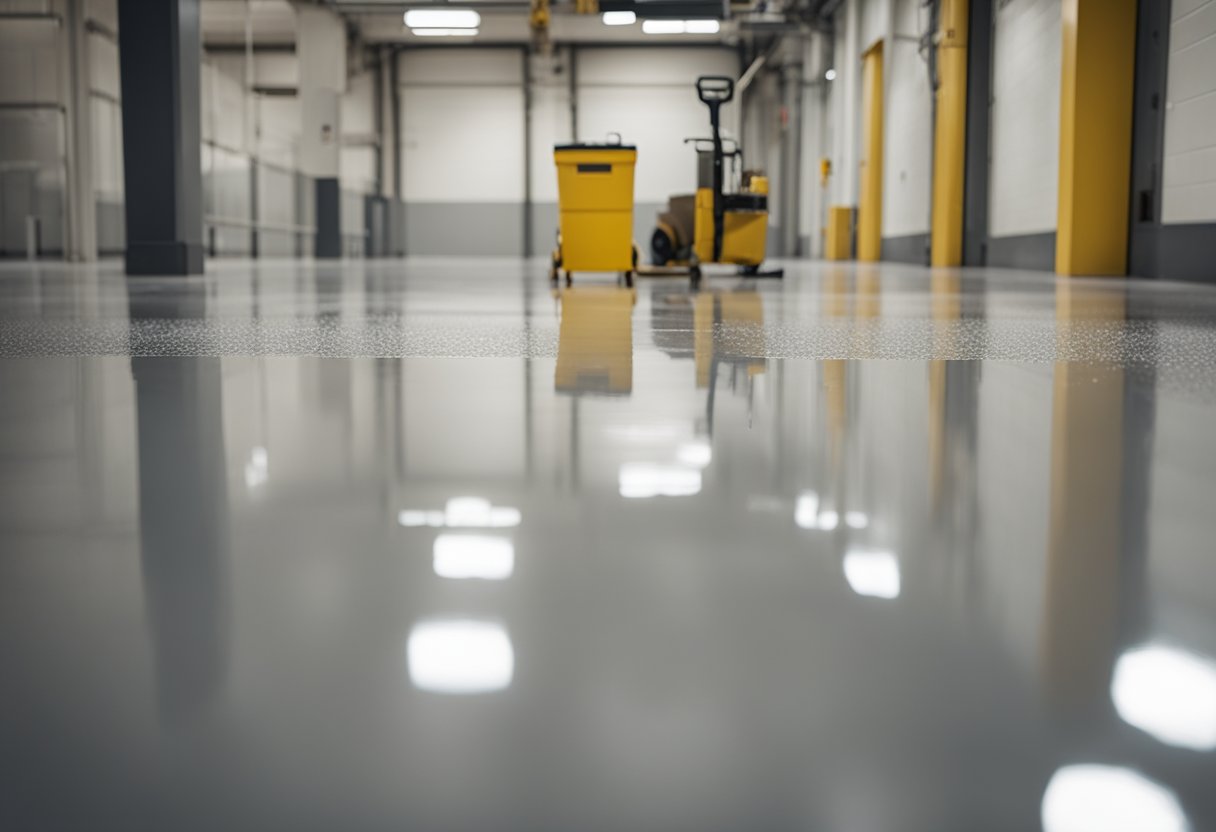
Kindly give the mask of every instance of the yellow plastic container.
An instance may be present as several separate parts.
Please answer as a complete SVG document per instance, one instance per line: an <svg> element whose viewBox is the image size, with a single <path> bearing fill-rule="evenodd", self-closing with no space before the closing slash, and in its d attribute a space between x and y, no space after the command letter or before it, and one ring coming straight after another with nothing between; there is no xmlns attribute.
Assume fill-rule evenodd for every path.
<svg viewBox="0 0 1216 832"><path fill-rule="evenodd" d="M636 148L628 145L575 144L557 146L554 153L558 176L560 241L558 255L561 267L568 272L585 271L611 271L630 272L634 269L632 232L634 171L637 157Z"/></svg>

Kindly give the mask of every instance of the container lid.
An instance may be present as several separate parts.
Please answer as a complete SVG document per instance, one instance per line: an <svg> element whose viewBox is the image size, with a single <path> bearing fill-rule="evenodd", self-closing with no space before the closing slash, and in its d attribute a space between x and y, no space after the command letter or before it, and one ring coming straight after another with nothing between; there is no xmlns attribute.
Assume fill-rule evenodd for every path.
<svg viewBox="0 0 1216 832"><path fill-rule="evenodd" d="M554 151L579 150L613 151L617 150L624 151L636 151L636 146L616 143L594 142L581 142L575 143L559 144L554 146Z"/></svg>

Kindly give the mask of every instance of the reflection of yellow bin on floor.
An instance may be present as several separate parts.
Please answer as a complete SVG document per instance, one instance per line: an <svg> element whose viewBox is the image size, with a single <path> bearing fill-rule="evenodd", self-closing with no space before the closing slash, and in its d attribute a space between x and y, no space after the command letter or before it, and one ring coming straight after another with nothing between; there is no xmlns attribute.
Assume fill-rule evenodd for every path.
<svg viewBox="0 0 1216 832"><path fill-rule="evenodd" d="M590 286L567 289L561 294L561 316L558 354L555 376L555 389L560 392L614 395L629 394L632 389L632 314L636 299L636 290L610 286Z"/></svg>
<svg viewBox="0 0 1216 832"><path fill-rule="evenodd" d="M560 213L558 247L553 254L551 277L555 281L561 270L565 270L567 283L574 271L607 272L622 272L630 285L638 261L632 239L634 170L637 156L636 147L618 144L572 144L556 146L554 155L557 168Z"/></svg>

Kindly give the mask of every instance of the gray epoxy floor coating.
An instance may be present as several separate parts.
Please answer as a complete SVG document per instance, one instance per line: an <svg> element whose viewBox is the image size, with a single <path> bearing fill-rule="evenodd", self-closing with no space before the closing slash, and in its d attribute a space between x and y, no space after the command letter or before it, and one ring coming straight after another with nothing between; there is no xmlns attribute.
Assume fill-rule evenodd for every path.
<svg viewBox="0 0 1216 832"><path fill-rule="evenodd" d="M213 262L205 279L126 281L117 266L0 265L0 829L871 830L1208 830L1216 821L1216 290L1113 280L1061 282L1039 273L791 263L784 282L641 280L635 293L593 278L554 294L539 262L419 260L344 264Z"/></svg>

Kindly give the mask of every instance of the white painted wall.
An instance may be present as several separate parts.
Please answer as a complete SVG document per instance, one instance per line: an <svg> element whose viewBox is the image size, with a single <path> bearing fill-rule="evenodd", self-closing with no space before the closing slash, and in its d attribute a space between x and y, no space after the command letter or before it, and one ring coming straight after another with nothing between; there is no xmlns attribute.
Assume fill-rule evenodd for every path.
<svg viewBox="0 0 1216 832"><path fill-rule="evenodd" d="M831 204L856 206L858 198L860 125L861 67L860 32L860 4L854 0L842 4L835 17L834 66L836 77L832 83L831 98L831 112L832 132L831 140L833 172L830 186Z"/></svg>
<svg viewBox="0 0 1216 832"><path fill-rule="evenodd" d="M895 38L886 54L885 147L883 197L883 237L895 237L928 233L930 229L930 209L933 131L932 116L932 91L927 64L918 53L918 43L901 36L917 37L928 24L928 16L917 12L922 8L919 0L895 0Z"/></svg>
<svg viewBox="0 0 1216 832"><path fill-rule="evenodd" d="M341 99L342 145L340 151L340 179L343 188L364 193L374 193L376 186L376 167L375 82L374 69L354 75L348 79L346 90Z"/></svg>
<svg viewBox="0 0 1216 832"><path fill-rule="evenodd" d="M829 153L829 90L832 85L823 79L828 65L830 46L825 35L813 33L805 40L803 52L802 125L803 150L800 188L799 235L806 241L803 255L814 258L822 257L823 237L821 231L825 222L824 210L826 195L820 183L820 159Z"/></svg>
<svg viewBox="0 0 1216 832"><path fill-rule="evenodd" d="M681 142L684 137L709 136L708 109L698 100L694 87L696 76L715 73L737 78L740 70L735 52L718 46L701 49L579 49L577 72L580 140L602 141L610 131L619 132L625 142L639 147L635 184L635 203L664 203L672 193L690 193L695 189L696 169L695 151ZM728 128L735 120L733 103L722 109L722 124Z"/></svg>
<svg viewBox="0 0 1216 832"><path fill-rule="evenodd" d="M781 128L779 114L781 103L777 73L766 66L753 80L746 94L746 105L744 109L742 142L744 147L745 164L749 169L758 168L765 170L771 178L768 205L770 230L779 223L782 204L781 190L782 186L780 166L781 156ZM708 122L706 117L704 131L694 134L708 136ZM775 235L769 239L770 246L777 242ZM694 161L693 176L696 171Z"/></svg>
<svg viewBox="0 0 1216 832"><path fill-rule="evenodd" d="M876 42L884 39L888 33L890 22L890 9L892 0L851 0L858 5L859 19L859 48L863 52Z"/></svg>
<svg viewBox="0 0 1216 832"><path fill-rule="evenodd" d="M531 127L531 195L534 203L556 203L558 199L553 150L554 145L572 141L570 101L570 54L568 50L562 50L551 57L532 56L530 69L532 81Z"/></svg>
<svg viewBox="0 0 1216 832"><path fill-rule="evenodd" d="M256 153L260 161L293 169L297 167L296 163L301 123L300 103L297 96L258 96L255 111L258 125Z"/></svg>
<svg viewBox="0 0 1216 832"><path fill-rule="evenodd" d="M299 95L302 119L299 162L304 172L315 177L334 177L340 174L341 101L346 85L347 62L345 25L341 17L328 9L317 6L300 6L297 10L297 33L296 46L299 63Z"/></svg>
<svg viewBox="0 0 1216 832"><path fill-rule="evenodd" d="M1171 12L1163 174L1162 220L1166 223L1216 222L1216 3L1211 0L1174 0Z"/></svg>
<svg viewBox="0 0 1216 832"><path fill-rule="evenodd" d="M90 230L67 237L69 209L68 190L70 167L67 107L74 104L66 49L71 36L62 1L9 0L0 4L0 11L18 16L0 19L0 121L0 251L11 255L24 252L27 217L38 217L43 249L89 253L95 236ZM100 163L107 188L121 178L121 162L115 158L115 124L120 112L112 99L116 96L117 62L113 44L97 33L84 35L81 59L90 93L82 105L88 109L79 123L99 122L102 131L88 136L89 162ZM114 28L114 0L90 0L83 4L84 17ZM84 201L95 201L94 177L89 175L85 164L78 183ZM84 208L76 221L93 222L94 211ZM20 17L48 12L60 17Z"/></svg>
<svg viewBox="0 0 1216 832"><path fill-rule="evenodd" d="M5 19L0 26L0 103L31 102L59 103L61 99L61 66L57 56L59 28L54 19Z"/></svg>
<svg viewBox="0 0 1216 832"><path fill-rule="evenodd" d="M521 162L524 151L524 111L522 51L448 48L404 51L400 57L402 154L404 167L404 199L416 202L483 203L523 203L524 187Z"/></svg>
<svg viewBox="0 0 1216 832"><path fill-rule="evenodd" d="M993 101L991 119L990 236L997 237L1056 231L1057 221L1061 55L1061 0L1014 0L997 4L994 12Z"/></svg>

